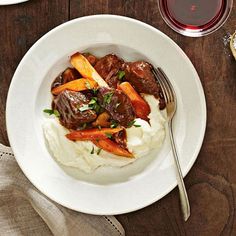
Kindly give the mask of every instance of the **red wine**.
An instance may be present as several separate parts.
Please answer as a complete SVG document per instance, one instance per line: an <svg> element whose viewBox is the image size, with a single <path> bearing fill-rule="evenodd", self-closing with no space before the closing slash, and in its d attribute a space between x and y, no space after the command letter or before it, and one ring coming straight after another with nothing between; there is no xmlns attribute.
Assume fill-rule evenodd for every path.
<svg viewBox="0 0 236 236"><path fill-rule="evenodd" d="M193 29L200 28L204 29L209 27L213 24L217 22L217 21L222 15L223 11L225 7L225 0L163 0L164 7L168 16L173 22L175 24L183 28Z"/></svg>
<svg viewBox="0 0 236 236"><path fill-rule="evenodd" d="M214 31L220 27L226 20L229 15L233 5L233 0L159 0L159 6L161 14L166 23L173 29L178 32L185 35L192 36L198 36L205 35Z"/></svg>

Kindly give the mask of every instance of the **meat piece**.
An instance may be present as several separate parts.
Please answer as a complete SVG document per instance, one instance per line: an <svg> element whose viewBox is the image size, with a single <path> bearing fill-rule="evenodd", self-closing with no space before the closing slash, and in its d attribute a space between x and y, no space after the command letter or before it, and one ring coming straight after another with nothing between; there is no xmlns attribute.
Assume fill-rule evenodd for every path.
<svg viewBox="0 0 236 236"><path fill-rule="evenodd" d="M64 71L58 76L56 78L53 82L51 86L51 90L52 89L59 86L71 81L82 77L78 71L76 69L72 68L68 68Z"/></svg>
<svg viewBox="0 0 236 236"><path fill-rule="evenodd" d="M85 123L87 123L91 122L95 120L97 116L95 111L90 109L88 110L80 111L79 108L89 103L90 100L86 97L86 95L80 92L71 91L67 90L63 90L54 100L54 109L57 109L60 115L59 119L60 119L61 124L65 127L69 129L76 129Z"/></svg>
<svg viewBox="0 0 236 236"><path fill-rule="evenodd" d="M83 55L89 62L92 66L95 66L96 62L97 64L98 59L93 55L89 53L83 53Z"/></svg>
<svg viewBox="0 0 236 236"><path fill-rule="evenodd" d="M117 89L117 84L120 82L118 77L119 76L115 75L111 77L107 80L106 81L109 86L110 87L115 89L116 87Z"/></svg>
<svg viewBox="0 0 236 236"><path fill-rule="evenodd" d="M125 149L127 149L127 139L126 130L124 129L120 131L114 134L113 133L113 137L115 141L115 142L119 144L119 146Z"/></svg>
<svg viewBox="0 0 236 236"><path fill-rule="evenodd" d="M124 61L120 58L113 54L109 54L99 59L94 68L99 74L108 84L110 87L115 88L117 87L117 83L119 82L119 79L117 75L118 71L121 70L124 64Z"/></svg>
<svg viewBox="0 0 236 236"><path fill-rule="evenodd" d="M98 101L101 106L111 115L112 119L113 119L123 126L126 127L128 126L129 122L133 121L135 118L135 113L130 100L122 91L105 87L101 87L98 91Z"/></svg>
<svg viewBox="0 0 236 236"><path fill-rule="evenodd" d="M129 82L131 83L137 92L142 93L157 95L159 94L159 87L152 72L151 71L152 67L149 63L142 61L136 61L138 62L126 63L125 72L125 79Z"/></svg>
<svg viewBox="0 0 236 236"><path fill-rule="evenodd" d="M125 80L127 80L134 87L137 92L142 93L149 94L153 95L160 100L160 109L161 109L165 108L165 104L160 86L158 84L151 70L152 70L152 66L148 63L143 61L136 61L138 62L126 63L125 66Z"/></svg>

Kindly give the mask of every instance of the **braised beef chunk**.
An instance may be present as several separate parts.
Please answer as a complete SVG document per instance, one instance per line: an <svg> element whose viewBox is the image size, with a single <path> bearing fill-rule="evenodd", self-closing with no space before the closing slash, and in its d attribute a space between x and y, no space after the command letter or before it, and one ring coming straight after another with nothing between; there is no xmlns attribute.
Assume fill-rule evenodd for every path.
<svg viewBox="0 0 236 236"><path fill-rule="evenodd" d="M146 62L142 61L136 61L138 62L126 63L125 72L125 79L132 84L137 92L142 93L157 95L159 94L159 87L152 72L151 71L152 68L150 64Z"/></svg>
<svg viewBox="0 0 236 236"><path fill-rule="evenodd" d="M65 90L59 94L54 100L54 105L55 109L57 109L60 115L59 119L63 126L64 126L69 129L76 129L85 123L87 123L91 122L95 120L97 116L95 111L89 109L87 110L81 111L80 108L83 107L88 104L90 100L86 97L86 95L80 92L71 91L67 90Z"/></svg>
<svg viewBox="0 0 236 236"><path fill-rule="evenodd" d="M109 54L99 59L95 66L96 71L97 71L102 78L107 82L110 87L115 88L116 88L119 81L119 79L117 75L118 71L123 67L124 61L120 58L113 54Z"/></svg>
<svg viewBox="0 0 236 236"><path fill-rule="evenodd" d="M122 130L121 131L114 134L113 133L113 137L115 141L115 142L119 144L119 146L125 149L127 149L127 139L126 132L124 129Z"/></svg>
<svg viewBox="0 0 236 236"><path fill-rule="evenodd" d="M72 68L68 68L64 71L58 76L56 78L53 82L51 88L52 89L56 87L71 81L82 77L78 71L76 69Z"/></svg>
<svg viewBox="0 0 236 236"><path fill-rule="evenodd" d="M89 53L83 53L83 56L89 61L92 66L95 66L96 62L97 64L98 59L93 55Z"/></svg>
<svg viewBox="0 0 236 236"><path fill-rule="evenodd" d="M164 101L161 89L156 80L152 72L152 65L144 61L135 61L137 62L127 63L125 65L125 79L133 85L136 91L140 93L150 94L153 95L158 98L160 102L159 105L160 109L164 109L165 107L165 101Z"/></svg>
<svg viewBox="0 0 236 236"><path fill-rule="evenodd" d="M130 100L122 91L105 87L101 87L98 91L98 101L101 106L110 114L112 118L120 124L125 127L127 127L129 122L135 119L135 113Z"/></svg>

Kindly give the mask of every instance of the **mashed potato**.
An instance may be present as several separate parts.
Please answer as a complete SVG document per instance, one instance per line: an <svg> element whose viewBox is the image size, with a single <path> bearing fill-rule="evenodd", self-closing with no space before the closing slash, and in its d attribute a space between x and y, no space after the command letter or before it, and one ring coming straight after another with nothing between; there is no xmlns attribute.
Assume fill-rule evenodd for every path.
<svg viewBox="0 0 236 236"><path fill-rule="evenodd" d="M50 151L56 160L63 165L77 168L85 172L90 173L100 166L104 166L121 167L127 165L148 154L153 149L159 150L165 138L165 126L166 116L165 111L160 111L158 107L158 101L151 95L145 95L145 99L148 103L151 109L151 113L149 114L150 124L147 122L139 118L135 119L135 124L140 125L140 127L133 126L126 129L127 133L127 148L134 154L135 158L127 158L111 154L103 150L97 155L98 148L90 141L79 141L75 142L68 140L65 136L69 131L60 124L57 118L47 118L43 124L43 131ZM90 153L94 147L94 154Z"/></svg>

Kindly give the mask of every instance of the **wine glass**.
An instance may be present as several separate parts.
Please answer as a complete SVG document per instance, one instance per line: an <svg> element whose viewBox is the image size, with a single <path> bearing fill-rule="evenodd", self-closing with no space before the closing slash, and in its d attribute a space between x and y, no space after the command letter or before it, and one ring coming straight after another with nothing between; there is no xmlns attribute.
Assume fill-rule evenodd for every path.
<svg viewBox="0 0 236 236"><path fill-rule="evenodd" d="M158 0L159 9L162 17L165 22L174 30L179 33L186 36L194 37L198 37L207 35L217 30L224 24L228 17L231 11L233 4L233 0Z"/></svg>

